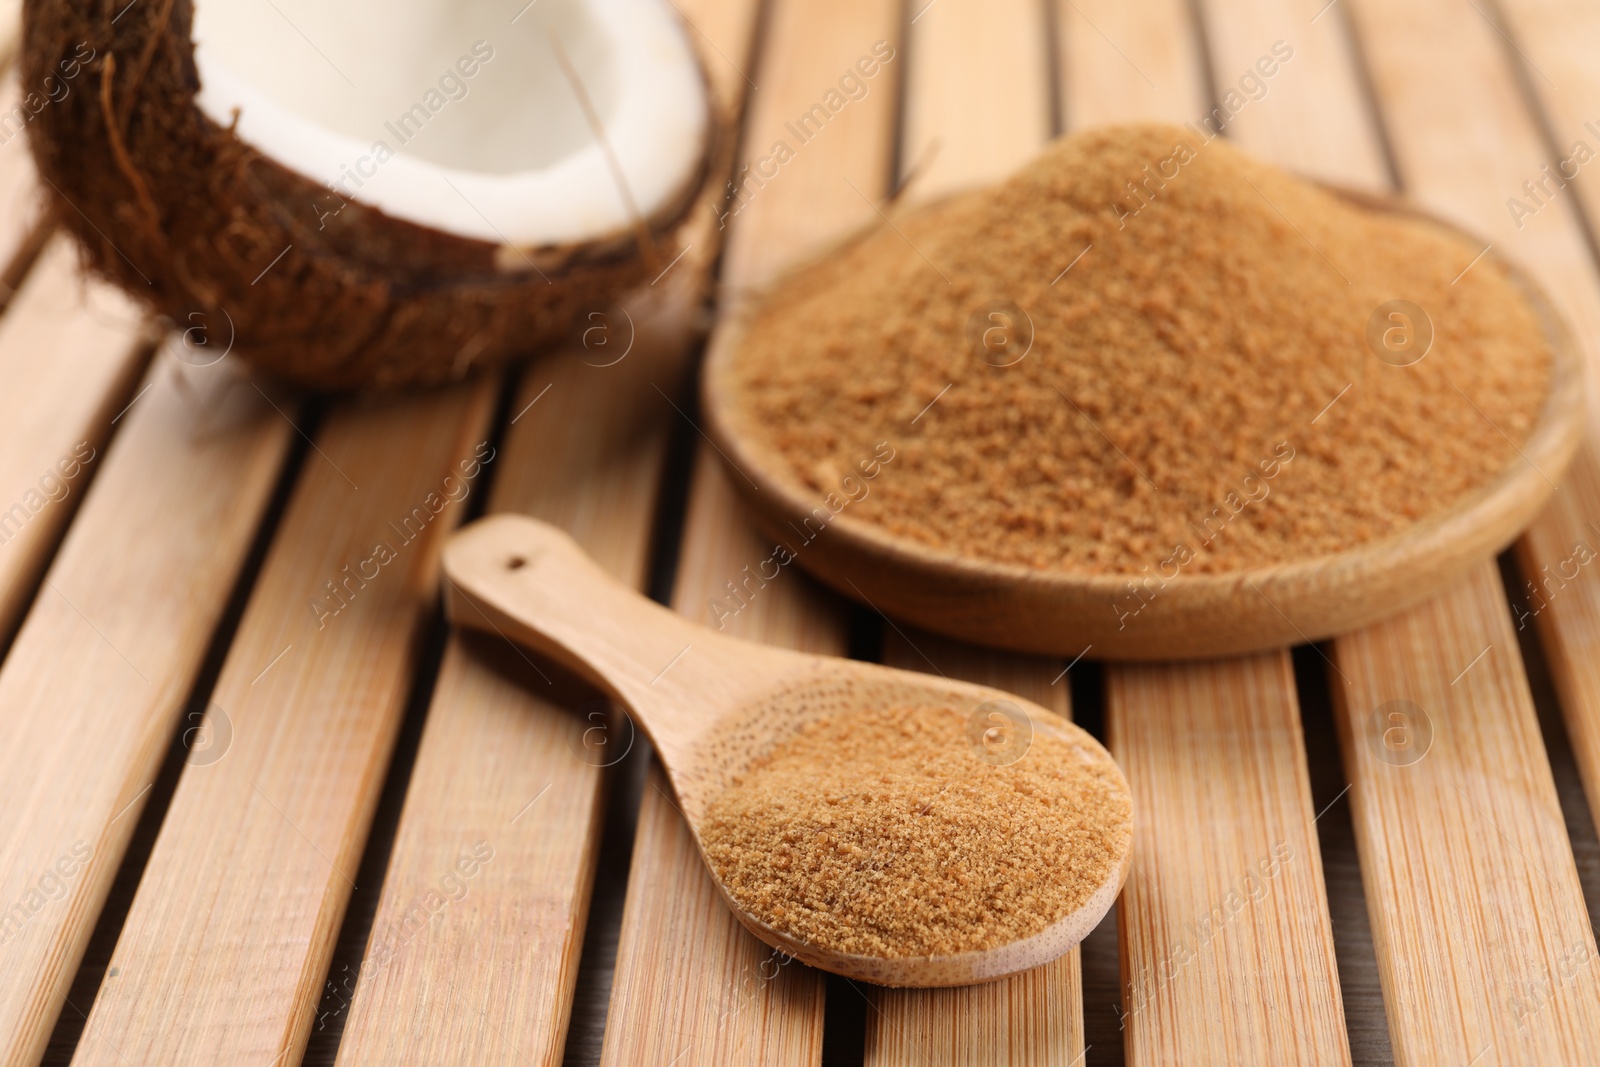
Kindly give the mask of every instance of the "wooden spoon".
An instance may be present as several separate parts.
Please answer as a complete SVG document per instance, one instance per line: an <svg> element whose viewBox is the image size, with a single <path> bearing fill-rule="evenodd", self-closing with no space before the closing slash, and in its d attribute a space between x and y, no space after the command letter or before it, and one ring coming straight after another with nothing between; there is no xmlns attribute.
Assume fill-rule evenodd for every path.
<svg viewBox="0 0 1600 1067"><path fill-rule="evenodd" d="M1509 262L1500 260L1543 321L1553 356L1549 392L1536 426L1501 476L1451 507L1388 538L1341 552L1228 573L1159 575L1092 574L1036 568L936 551L851 515L843 490L832 495L839 509L799 482L785 459L768 447L738 400L734 369L754 301L725 323L707 357L702 398L706 427L758 526L798 563L844 595L935 632L986 645L1075 658L1091 647L1095 658L1145 660L1235 655L1317 640L1356 630L1435 595L1472 566L1500 552L1533 521L1564 473L1582 433L1584 409L1582 358L1566 326L1538 285ZM1416 216L1461 234L1461 229L1395 199L1332 187L1333 192L1371 210ZM893 478L892 463L880 475ZM1468 234L1478 248L1488 243Z"/></svg>
<svg viewBox="0 0 1600 1067"><path fill-rule="evenodd" d="M1095 927L1113 903L1131 864L1131 796L1112 758L1088 733L1034 703L996 689L854 661L794 652L731 639L689 622L611 579L563 531L528 518L508 515L484 519L454 535L444 550L446 610L457 624L492 631L540 652L589 680L626 706L648 733L677 793L677 803L705 853L701 833L708 807L754 761L812 721L870 707L945 706L964 717L1000 702L1025 714L1035 743L1022 758L1048 760L1037 740L1042 734L1069 742L1049 748L1104 768L1116 798L1127 798L1125 819L1115 824L1122 847L1112 858L1109 873L1076 910L1028 936L986 949L939 956L877 956L853 954L797 938L743 909L712 867L713 876L733 912L754 935L792 957L852 978L896 986L947 986L991 980L1044 964L1074 947Z"/></svg>

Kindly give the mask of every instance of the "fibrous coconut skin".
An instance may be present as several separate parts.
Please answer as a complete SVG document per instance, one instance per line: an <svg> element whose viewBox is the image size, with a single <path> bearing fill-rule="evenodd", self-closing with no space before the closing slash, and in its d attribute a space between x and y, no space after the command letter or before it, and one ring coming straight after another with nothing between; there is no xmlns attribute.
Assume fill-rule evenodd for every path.
<svg viewBox="0 0 1600 1067"><path fill-rule="evenodd" d="M314 388L335 389L433 384L523 355L562 338L587 313L605 310L622 291L649 278L671 255L669 233L684 219L706 179L709 144L699 171L636 231L609 235L582 245L522 251L429 229L334 195L328 188L273 161L203 114L194 101L199 88L190 35L193 5L189 0L24 0L23 85L59 80L63 64L91 53L65 97L44 107L29 123L30 145L61 224L81 241L90 268L119 284L183 328L203 325L210 343L234 342L232 351L265 371Z"/></svg>

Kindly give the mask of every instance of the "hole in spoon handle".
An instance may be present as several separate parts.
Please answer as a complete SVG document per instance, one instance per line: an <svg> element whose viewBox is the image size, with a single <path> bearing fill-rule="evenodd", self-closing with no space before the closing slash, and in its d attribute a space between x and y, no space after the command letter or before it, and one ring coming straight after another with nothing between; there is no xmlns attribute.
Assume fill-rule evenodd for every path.
<svg viewBox="0 0 1600 1067"><path fill-rule="evenodd" d="M444 590L447 615L458 625L481 630L542 653L642 713L659 700L662 665L682 656L686 645L715 639L712 634L651 601L611 577L563 530L524 516L500 515L481 520L454 534L444 550Z"/></svg>

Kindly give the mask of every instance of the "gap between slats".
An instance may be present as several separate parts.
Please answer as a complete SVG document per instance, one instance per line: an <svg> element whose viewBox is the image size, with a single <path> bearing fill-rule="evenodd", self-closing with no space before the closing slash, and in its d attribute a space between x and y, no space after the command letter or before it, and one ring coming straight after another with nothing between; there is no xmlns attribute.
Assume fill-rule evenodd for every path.
<svg viewBox="0 0 1600 1067"><path fill-rule="evenodd" d="M902 190L912 202L926 202L968 186L1001 179L1036 153L1051 134L1051 46L1043 7L1035 0L982 3L977 0L943 0L909 14L904 33L903 93L898 151ZM1001 1064L1065 1067L1082 1060L1084 1049L1079 953L1075 950L1039 969L994 983L959 990L859 990L871 1006L865 1017L865 1062L871 1067L916 1066L924 1063ZM1057 685L1064 663L979 650L921 633L914 639L897 623L887 640L883 661L899 668L937 671L1018 693L1066 715L1066 687ZM824 1025L830 1040L837 1028L831 1016ZM839 982L830 982L830 1013Z"/></svg>
<svg viewBox="0 0 1600 1067"><path fill-rule="evenodd" d="M823 984L814 973L796 965L772 968L770 951L741 929L721 901L658 776L654 776L642 806L602 1062L620 1064L678 1060L679 1065L726 1062L810 1063L822 1054ZM866 99L852 104L763 187L744 193L732 225L721 281L725 301L742 289L759 285L812 242L873 217L860 195L877 196L885 186L889 127L881 109L893 103L890 86L880 79ZM747 160L763 156L785 120L801 112L878 39L894 40L898 8L885 3L797 3L781 0L771 8L763 37L760 85L747 118ZM673 601L679 610L706 622L706 597L727 595L723 583L770 552L749 529L713 452L703 447L697 453ZM838 654L846 648L845 611L798 573L784 573L727 620L729 633ZM838 173L841 165L860 191L850 189Z"/></svg>
<svg viewBox="0 0 1600 1067"><path fill-rule="evenodd" d="M95 997L184 763L191 753L189 730L180 728L173 735L92 932L82 960L66 994L70 1006L60 1013L42 1059L42 1067L68 1067L86 1018L85 1012ZM292 440L257 529L177 720L182 727L201 723L229 647L294 484L310 450L309 441L297 437ZM315 434L321 418L315 407L300 418L309 434Z"/></svg>

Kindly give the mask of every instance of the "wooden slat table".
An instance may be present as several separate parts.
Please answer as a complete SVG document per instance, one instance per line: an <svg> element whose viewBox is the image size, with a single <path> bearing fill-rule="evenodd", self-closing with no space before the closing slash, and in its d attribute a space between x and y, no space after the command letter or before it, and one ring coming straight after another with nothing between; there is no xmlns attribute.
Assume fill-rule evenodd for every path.
<svg viewBox="0 0 1600 1067"><path fill-rule="evenodd" d="M741 120L718 165L734 183L698 206L672 272L606 315L608 348L554 352L520 371L425 395L377 400L293 397L144 325L121 295L77 277L70 245L52 236L20 136L0 147L0 565L0 1065L787 1064L1582 1064L1600 1055L1600 968L1589 901L1600 901L1593 814L1600 810L1600 580L1568 563L1579 545L1600 550L1600 435L1590 439L1551 507L1499 568L1485 563L1435 602L1313 649L1200 664L1127 667L1022 657L961 646L841 601L791 566L770 581L750 576L770 551L743 518L722 462L697 429L692 370L707 305L726 318L786 267L887 210L1006 174L1053 135L1116 120L1208 121L1251 152L1322 180L1405 193L1532 269L1570 317L1593 367L1600 330L1600 186L1589 172L1533 201L1524 187L1583 143L1600 152L1600 6L1541 0L1333 0L1003 0L678 0L721 105ZM997 984L943 992L878 990L811 972L750 938L720 904L645 742L591 691L503 641L449 633L435 609L438 541L458 520L483 508L534 513L568 528L614 573L699 621L749 638L981 680L1021 692L1099 730L1127 769L1141 819L1133 873L1111 924L1057 963ZM874 45L894 57L771 178L751 168ZM1235 115L1221 101L1278 41L1294 52ZM1394 726L1432 735L1425 756L1408 763L1382 742ZM0 12L0 64L15 62L15 11ZM1242 908L1228 900L1265 861L1274 873ZM394 548L373 579L358 571L380 540Z"/></svg>

